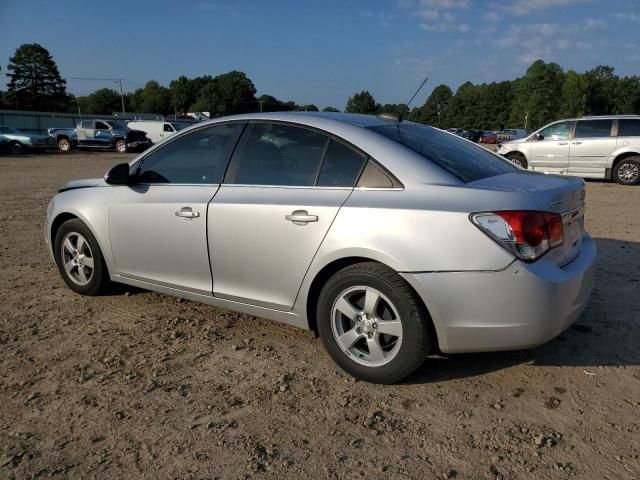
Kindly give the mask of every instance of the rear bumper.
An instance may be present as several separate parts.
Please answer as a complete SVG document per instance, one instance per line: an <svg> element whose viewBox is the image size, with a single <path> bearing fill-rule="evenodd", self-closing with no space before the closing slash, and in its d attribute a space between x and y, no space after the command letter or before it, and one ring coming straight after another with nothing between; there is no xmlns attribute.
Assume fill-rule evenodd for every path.
<svg viewBox="0 0 640 480"><path fill-rule="evenodd" d="M568 265L560 268L550 260L544 258L532 264L515 261L504 270L495 272L466 272L408 273L402 274L422 297L433 318L441 351L447 353L510 350L532 347L547 342L559 334L576 321L586 306L593 289L596 254L595 242L585 233L580 254Z"/></svg>

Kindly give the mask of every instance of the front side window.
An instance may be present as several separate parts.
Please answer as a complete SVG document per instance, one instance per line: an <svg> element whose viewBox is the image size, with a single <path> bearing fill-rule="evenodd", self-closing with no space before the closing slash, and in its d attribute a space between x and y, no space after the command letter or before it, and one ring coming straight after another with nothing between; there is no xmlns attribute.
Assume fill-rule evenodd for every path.
<svg viewBox="0 0 640 480"><path fill-rule="evenodd" d="M366 156L341 143L332 140L328 148L317 183L318 186L349 187L353 187L366 159Z"/></svg>
<svg viewBox="0 0 640 480"><path fill-rule="evenodd" d="M164 132L173 132L175 131L171 125L172 124L165 123L164 126Z"/></svg>
<svg viewBox="0 0 640 480"><path fill-rule="evenodd" d="M232 150L242 129L242 124L230 124L216 125L191 132L166 144L143 159L142 165L138 173L138 183L145 183L217 184L221 182Z"/></svg>
<svg viewBox="0 0 640 480"><path fill-rule="evenodd" d="M572 126L573 122L570 121L566 122L562 122L556 123L545 128L537 133L542 137L542 140L553 140L551 141L565 140L569 139Z"/></svg>
<svg viewBox="0 0 640 480"><path fill-rule="evenodd" d="M640 137L640 119L620 119L618 129L618 137L623 137L636 136Z"/></svg>
<svg viewBox="0 0 640 480"><path fill-rule="evenodd" d="M609 137L611 133L612 120L585 120L583 121L578 121L576 127L575 134L575 138L594 138Z"/></svg>
<svg viewBox="0 0 640 480"><path fill-rule="evenodd" d="M315 181L328 139L325 135L308 129L279 124L254 124L246 144L237 172L235 184L259 185L313 186Z"/></svg>
<svg viewBox="0 0 640 480"><path fill-rule="evenodd" d="M485 178L513 172L519 170L513 164L496 156L485 149L460 138L446 134L437 129L410 122L404 122L394 125L384 125L369 127L368 128L408 148L444 170L462 182L466 183Z"/></svg>

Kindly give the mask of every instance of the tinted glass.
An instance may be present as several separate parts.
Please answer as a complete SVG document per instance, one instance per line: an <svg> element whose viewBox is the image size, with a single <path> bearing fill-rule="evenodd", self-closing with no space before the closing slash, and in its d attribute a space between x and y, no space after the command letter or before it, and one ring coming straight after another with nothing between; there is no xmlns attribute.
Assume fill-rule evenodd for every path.
<svg viewBox="0 0 640 480"><path fill-rule="evenodd" d="M612 120L590 120L586 121L578 121L576 127L575 134L575 138L609 137L611 133Z"/></svg>
<svg viewBox="0 0 640 480"><path fill-rule="evenodd" d="M224 174L231 151L242 128L242 124L228 124L209 127L192 132L167 144L144 158L138 181L142 183L176 183L199 184L213 184L220 183Z"/></svg>
<svg viewBox="0 0 640 480"><path fill-rule="evenodd" d="M164 124L164 132L174 132L174 131L173 127L169 124Z"/></svg>
<svg viewBox="0 0 640 480"><path fill-rule="evenodd" d="M489 152L484 148L442 132L433 128L409 122L404 122L399 124L370 127L369 128L407 147L438 166L459 180L466 183L485 178L517 171L517 167Z"/></svg>
<svg viewBox="0 0 640 480"><path fill-rule="evenodd" d="M624 136L640 136L640 119L619 119L618 135L619 137Z"/></svg>
<svg viewBox="0 0 640 480"><path fill-rule="evenodd" d="M110 129L109 128L109 126L103 122L98 122L98 120L95 124L95 129L106 130Z"/></svg>
<svg viewBox="0 0 640 480"><path fill-rule="evenodd" d="M560 122L547 127L542 130L538 133L543 136L543 140L564 140L569 139L570 133L573 124L570 120L569 122Z"/></svg>
<svg viewBox="0 0 640 480"><path fill-rule="evenodd" d="M331 141L324 160L317 185L322 186L351 187L353 186L359 174L366 159L364 155L343 144L335 141Z"/></svg>
<svg viewBox="0 0 640 480"><path fill-rule="evenodd" d="M324 135L307 129L278 124L254 124L240 163L235 183L254 185L276 185L309 186L314 185L316 177L328 138Z"/></svg>

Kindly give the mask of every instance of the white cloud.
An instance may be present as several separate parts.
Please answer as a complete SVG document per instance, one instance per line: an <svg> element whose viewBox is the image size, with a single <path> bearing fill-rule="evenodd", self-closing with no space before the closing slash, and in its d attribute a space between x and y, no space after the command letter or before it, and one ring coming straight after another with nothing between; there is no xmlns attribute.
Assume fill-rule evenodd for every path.
<svg viewBox="0 0 640 480"><path fill-rule="evenodd" d="M640 21L640 15L633 13L614 13L612 16L617 20L622 21L626 21L635 22Z"/></svg>
<svg viewBox="0 0 640 480"><path fill-rule="evenodd" d="M592 44L585 42L581 41L577 41L575 45L578 49L583 51L587 51L592 49Z"/></svg>
<svg viewBox="0 0 640 480"><path fill-rule="evenodd" d="M517 0L501 5L501 9L511 14L521 16L532 14L545 9L571 6L582 2L586 0Z"/></svg>
<svg viewBox="0 0 640 480"><path fill-rule="evenodd" d="M501 20L501 16L496 12L491 11L483 15L482 19L485 21L492 22L497 22Z"/></svg>
<svg viewBox="0 0 640 480"><path fill-rule="evenodd" d="M425 10L420 10L413 13L417 16L428 20L434 20L439 18L440 16L440 12L439 10L431 9L423 9Z"/></svg>
<svg viewBox="0 0 640 480"><path fill-rule="evenodd" d="M467 33L470 29L469 25L467 24L444 23L432 24L420 23L420 28L426 31L435 32L454 32Z"/></svg>

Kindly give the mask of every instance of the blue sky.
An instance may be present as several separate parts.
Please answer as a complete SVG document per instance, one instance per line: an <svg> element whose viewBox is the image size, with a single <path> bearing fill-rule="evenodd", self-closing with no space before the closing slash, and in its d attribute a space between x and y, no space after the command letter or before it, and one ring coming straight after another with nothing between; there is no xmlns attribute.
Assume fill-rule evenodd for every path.
<svg viewBox="0 0 640 480"><path fill-rule="evenodd" d="M191 77L206 74L214 75L234 69L245 71L254 82L259 94L268 93L285 100L344 108L347 98L356 91L369 89L379 103L405 102L426 74L431 80L416 102L420 105L435 86L444 82L454 89L467 80L477 83L509 79L522 75L528 65L538 57L581 72L602 63L613 66L619 75L640 74L640 0L270 0L155 0L94 2L69 0L64 2L23 0L0 0L0 64L4 74L9 58L21 43L39 42L50 51L64 76L126 78L128 91L152 78L164 84L182 74ZM68 91L80 95L105 86L114 87L113 82L68 80Z"/></svg>

